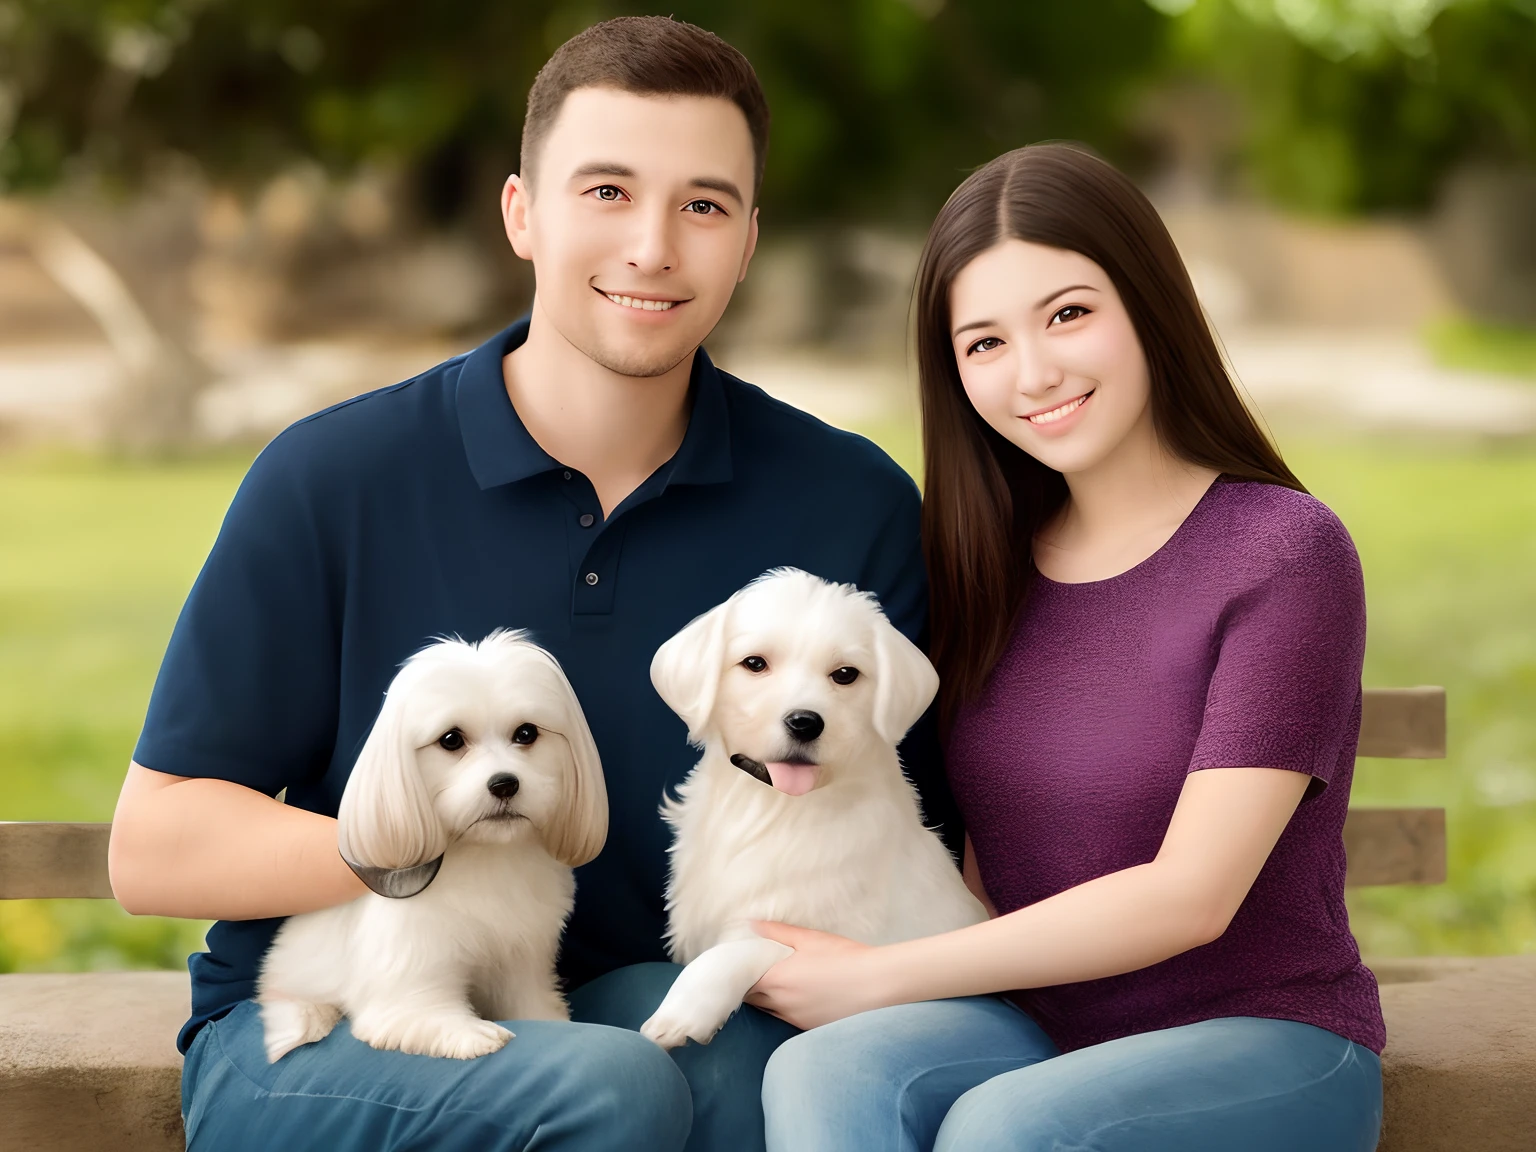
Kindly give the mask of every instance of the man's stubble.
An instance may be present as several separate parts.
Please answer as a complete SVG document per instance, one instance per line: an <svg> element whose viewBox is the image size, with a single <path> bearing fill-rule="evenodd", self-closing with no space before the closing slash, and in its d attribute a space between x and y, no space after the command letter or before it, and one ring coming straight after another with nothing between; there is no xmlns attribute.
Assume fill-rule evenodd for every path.
<svg viewBox="0 0 1536 1152"><path fill-rule="evenodd" d="M567 337L570 343L589 359L607 370L623 376L640 379L657 377L667 374L690 357L698 349L699 343L692 343L680 350L673 348L648 352L627 352L606 347L599 339L573 339Z"/></svg>

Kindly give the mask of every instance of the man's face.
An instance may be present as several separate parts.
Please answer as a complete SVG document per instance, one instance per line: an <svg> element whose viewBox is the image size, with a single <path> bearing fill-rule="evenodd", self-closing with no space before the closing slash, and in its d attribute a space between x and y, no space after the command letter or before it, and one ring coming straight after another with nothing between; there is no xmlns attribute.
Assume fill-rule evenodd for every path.
<svg viewBox="0 0 1536 1152"><path fill-rule="evenodd" d="M516 175L509 179L502 199L508 235L518 255L535 263L538 308L565 340L598 364L629 377L663 375L690 356L715 326L746 269L757 238L756 211L751 205L755 154L745 117L735 104L723 98L640 96L603 87L572 91L539 148L532 188Z"/></svg>

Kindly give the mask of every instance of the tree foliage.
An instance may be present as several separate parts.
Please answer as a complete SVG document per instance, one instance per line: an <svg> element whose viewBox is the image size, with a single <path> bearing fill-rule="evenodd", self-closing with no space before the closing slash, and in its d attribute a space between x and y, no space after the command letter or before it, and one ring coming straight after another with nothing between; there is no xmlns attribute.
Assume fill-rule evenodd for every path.
<svg viewBox="0 0 1536 1152"><path fill-rule="evenodd" d="M672 14L713 29L743 49L759 68L774 114L773 156L763 201L776 218L920 218L930 213L965 172L1003 149L1047 137L1083 138L1123 162L1145 154L1137 98L1169 76L1197 76L1235 94L1246 113L1238 151L1261 186L1285 201L1333 211L1423 203L1446 166L1472 154L1529 161L1536 153L1536 0L1114 0L1050 6L995 0L674 0ZM416 171L427 208L452 216L477 165L513 168L526 89L553 47L594 20L647 9L617 0L330 0L0 0L0 186L43 186L76 169L127 180L167 150L190 155L221 180L258 179L300 156L337 169L383 159Z"/></svg>
<svg viewBox="0 0 1536 1152"><path fill-rule="evenodd" d="M1181 66L1210 76L1239 96L1245 114L1240 153L1249 174L1270 197L1295 207L1326 212L1419 208L1429 204L1446 169L1466 159L1512 166L1536 162L1536 0L1314 0L1310 4L1277 0L1200 0L1180 7L1174 53Z"/></svg>
<svg viewBox="0 0 1536 1152"><path fill-rule="evenodd" d="M295 156L312 156L335 168L380 158L413 164L446 210L452 207L455 179L476 156L513 165L527 87L552 48L596 19L647 10L636 4L554 0L333 0L323 5L271 0L0 0L0 56L17 122L0 158L0 179L19 187L54 181L72 162L128 177L158 151L184 151L226 179L259 176ZM765 200L780 216L885 216L929 208L968 169L998 150L1046 135L1083 136L1114 149L1123 143L1117 104L1159 59L1166 20L1138 0L1060 7L1044 21L1010 0L784 0L755 4L684 0L671 13L717 31L744 50L759 69L774 112L773 157Z"/></svg>

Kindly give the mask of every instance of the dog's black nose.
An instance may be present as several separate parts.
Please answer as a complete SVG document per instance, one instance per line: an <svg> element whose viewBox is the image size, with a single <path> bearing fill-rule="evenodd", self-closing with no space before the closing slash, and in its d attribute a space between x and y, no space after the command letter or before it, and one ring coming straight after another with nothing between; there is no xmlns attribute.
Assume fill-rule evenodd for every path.
<svg viewBox="0 0 1536 1152"><path fill-rule="evenodd" d="M507 773L499 773L490 778L487 785L489 792L498 799L508 799L516 795L520 787L520 782L517 776Z"/></svg>
<svg viewBox="0 0 1536 1152"><path fill-rule="evenodd" d="M807 742L817 739L824 731L825 723L821 715L815 712L806 710L798 710L788 713L784 718L784 724L794 738L800 741Z"/></svg>

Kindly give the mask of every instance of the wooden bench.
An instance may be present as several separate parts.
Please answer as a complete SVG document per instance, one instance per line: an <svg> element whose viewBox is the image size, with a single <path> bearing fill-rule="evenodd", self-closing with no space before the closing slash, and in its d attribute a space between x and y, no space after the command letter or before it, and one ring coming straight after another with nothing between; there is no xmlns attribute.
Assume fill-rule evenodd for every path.
<svg viewBox="0 0 1536 1152"><path fill-rule="evenodd" d="M189 991L185 972L0 975L0 1152L95 1150L159 1152L182 1147L179 1099L180 1058L172 1042L188 1010ZM1384 1064L1387 1100L1382 1152L1449 1152L1475 1146L1483 1152L1536 1148L1536 956L1477 959L1402 960L1376 963L1390 1038ZM81 897L112 898L106 864L107 824L0 823L0 899ZM1350 885L1441 884L1446 876L1446 829L1443 809L1353 808L1345 828ZM1366 691L1359 754L1373 757L1438 758L1445 752L1445 695L1439 687Z"/></svg>

